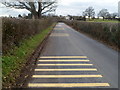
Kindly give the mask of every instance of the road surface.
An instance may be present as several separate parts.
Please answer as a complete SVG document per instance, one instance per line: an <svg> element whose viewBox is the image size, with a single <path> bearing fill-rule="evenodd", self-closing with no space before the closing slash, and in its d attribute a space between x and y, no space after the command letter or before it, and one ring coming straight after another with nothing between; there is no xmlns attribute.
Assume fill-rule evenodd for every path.
<svg viewBox="0 0 120 90"><path fill-rule="evenodd" d="M78 32L67 25L63 23L58 23L54 29L48 40L48 41L42 52L41 56L38 59L37 66L35 70L34 74L28 84L28 87L34 88L39 87L37 88L52 87L90 87L101 88L99 87L108 88L117 88L118 86L118 52L115 51L109 48L101 43L86 36Z"/></svg>

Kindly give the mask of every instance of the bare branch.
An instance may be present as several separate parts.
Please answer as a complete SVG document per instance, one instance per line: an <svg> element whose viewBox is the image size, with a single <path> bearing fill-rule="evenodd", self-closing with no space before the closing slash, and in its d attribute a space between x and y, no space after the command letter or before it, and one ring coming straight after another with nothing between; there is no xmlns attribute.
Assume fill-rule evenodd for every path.
<svg viewBox="0 0 120 90"><path fill-rule="evenodd" d="M31 7L26 5L24 2L18 2L21 3L25 8L26 9L30 11L32 10L30 10L31 8ZM27 3L27 2L26 1L26 3ZM28 3L28 5L29 5L29 4Z"/></svg>
<svg viewBox="0 0 120 90"><path fill-rule="evenodd" d="M49 12L55 11L56 7L57 7L56 2L56 0L53 1L53 0L52 1L51 3L49 0L46 2L40 2L37 0L33 0L33 2L29 2L26 0L24 0L24 2L20 0L15 0L15 2L3 2L1 3L7 7L18 9L26 9L31 12L32 15L37 17L41 17L42 14Z"/></svg>
<svg viewBox="0 0 120 90"><path fill-rule="evenodd" d="M20 3L18 4L14 2L9 3L7 2L5 2L1 3L7 7L19 9L26 9L24 8L26 7L21 4Z"/></svg>
<svg viewBox="0 0 120 90"><path fill-rule="evenodd" d="M49 12L50 12L57 10L54 8L54 10L52 6L51 8L41 13L43 14Z"/></svg>
<svg viewBox="0 0 120 90"><path fill-rule="evenodd" d="M42 10L43 10L48 7L56 3L54 2L50 2L48 5L44 6L43 6Z"/></svg>

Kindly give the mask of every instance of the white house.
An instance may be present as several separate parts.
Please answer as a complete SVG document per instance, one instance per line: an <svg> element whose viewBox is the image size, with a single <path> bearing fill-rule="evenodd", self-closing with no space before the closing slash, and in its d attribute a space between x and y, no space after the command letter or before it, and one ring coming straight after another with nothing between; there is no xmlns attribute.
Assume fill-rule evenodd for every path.
<svg viewBox="0 0 120 90"><path fill-rule="evenodd" d="M70 20L70 17L69 16L65 16L65 19Z"/></svg>

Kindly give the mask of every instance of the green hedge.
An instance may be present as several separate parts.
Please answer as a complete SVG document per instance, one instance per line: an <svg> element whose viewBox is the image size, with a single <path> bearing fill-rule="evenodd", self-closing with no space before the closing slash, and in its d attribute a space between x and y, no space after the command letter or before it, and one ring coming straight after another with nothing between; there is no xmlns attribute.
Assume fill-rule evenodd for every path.
<svg viewBox="0 0 120 90"><path fill-rule="evenodd" d="M24 40L32 36L33 36L38 33L47 28L51 25L52 25L53 21L51 19L37 20L29 20L23 19L7 18L2 18L3 38L2 36L3 42L2 44L3 48L3 55L7 54L8 53L12 50L17 46L18 48L21 44L22 40Z"/></svg>
<svg viewBox="0 0 120 90"><path fill-rule="evenodd" d="M14 47L14 49L10 51L9 50L9 54L5 55L2 56L2 80L3 82L2 81L3 88L7 88L15 85L15 81L16 81L19 76L20 78L20 72L22 68L24 68L27 62L28 57L30 57L34 51L38 46L50 32L53 28L54 24L52 26L48 28L43 30L39 33L27 39L23 40L20 46L18 47L19 46Z"/></svg>

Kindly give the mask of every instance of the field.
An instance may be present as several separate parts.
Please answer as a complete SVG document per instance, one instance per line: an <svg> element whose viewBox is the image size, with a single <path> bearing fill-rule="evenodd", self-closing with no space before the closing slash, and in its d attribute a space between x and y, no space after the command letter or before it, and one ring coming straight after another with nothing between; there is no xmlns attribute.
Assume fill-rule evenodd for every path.
<svg viewBox="0 0 120 90"><path fill-rule="evenodd" d="M90 19L92 20L87 20L87 22L106 22L115 23L119 23L119 21L117 20L110 20L104 19L106 20L100 19Z"/></svg>

